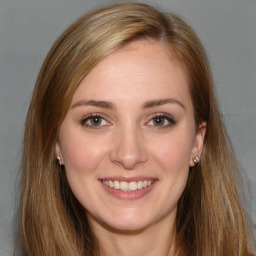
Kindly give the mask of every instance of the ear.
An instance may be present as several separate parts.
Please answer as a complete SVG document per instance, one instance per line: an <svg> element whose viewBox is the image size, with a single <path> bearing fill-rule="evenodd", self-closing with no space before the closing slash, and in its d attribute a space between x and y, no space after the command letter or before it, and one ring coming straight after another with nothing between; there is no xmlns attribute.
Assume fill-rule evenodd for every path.
<svg viewBox="0 0 256 256"><path fill-rule="evenodd" d="M200 123L197 129L195 136L194 144L192 149L190 163L190 167L196 166L195 165L194 161L193 161L196 156L199 156L201 158L202 151L203 149L204 139L206 131L207 126L206 122L201 122L203 123Z"/></svg>
<svg viewBox="0 0 256 256"><path fill-rule="evenodd" d="M64 165L63 158L61 151L61 149L59 143L60 142L57 142L55 147L55 151L56 157L59 162L59 165Z"/></svg>

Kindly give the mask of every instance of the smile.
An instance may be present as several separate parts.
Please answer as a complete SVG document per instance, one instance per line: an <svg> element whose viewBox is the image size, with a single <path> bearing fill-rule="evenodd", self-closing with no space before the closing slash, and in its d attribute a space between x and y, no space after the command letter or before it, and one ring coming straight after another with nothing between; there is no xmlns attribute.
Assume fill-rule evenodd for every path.
<svg viewBox="0 0 256 256"><path fill-rule="evenodd" d="M121 181L113 180L115 181L109 180L102 180L102 183L108 187L113 188L117 190L126 191L126 192L140 190L147 187L151 186L154 182L153 180L143 180L127 182L125 181Z"/></svg>

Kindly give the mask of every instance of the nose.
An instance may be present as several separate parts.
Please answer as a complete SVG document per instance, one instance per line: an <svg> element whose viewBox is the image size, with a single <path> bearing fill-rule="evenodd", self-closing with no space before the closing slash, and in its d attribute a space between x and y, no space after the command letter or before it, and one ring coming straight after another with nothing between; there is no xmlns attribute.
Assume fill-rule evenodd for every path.
<svg viewBox="0 0 256 256"><path fill-rule="evenodd" d="M137 166L146 162L148 158L148 154L147 154L145 142L143 138L143 135L138 132L136 128L130 128L126 127L125 129L118 131L117 132L113 141L113 147L110 156L111 160L113 163L123 167L126 170L134 170Z"/></svg>

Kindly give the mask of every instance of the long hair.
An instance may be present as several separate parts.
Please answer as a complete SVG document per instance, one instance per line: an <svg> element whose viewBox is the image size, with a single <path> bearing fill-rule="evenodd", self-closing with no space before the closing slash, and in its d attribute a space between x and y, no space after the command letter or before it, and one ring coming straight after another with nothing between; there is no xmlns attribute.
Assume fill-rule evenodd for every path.
<svg viewBox="0 0 256 256"><path fill-rule="evenodd" d="M84 77L91 71L94 66L111 53L132 41L139 40L153 40L165 44L185 68L189 79L189 90L193 104L195 121L197 126L202 122L207 122L207 127L201 165L190 170L187 186L179 201L176 222L176 238L179 255L210 256L241 256L252 255L250 244L254 242L246 221L247 217L240 199L240 189L242 185L235 157L229 144L227 135L223 126L214 93L214 88L211 73L206 54L198 38L192 29L180 18L176 15L163 13L148 5L136 3L124 3L97 9L83 16L67 29L54 44L43 64L37 80L27 116L24 135L22 165L21 192L20 199L18 239L25 255L30 256L58 256L62 255L71 256L97 255L97 241L87 221L84 209L72 193L69 187L65 174L65 167L60 167L56 161L55 146L58 140L58 133L63 120L70 106L71 100L75 91Z"/></svg>

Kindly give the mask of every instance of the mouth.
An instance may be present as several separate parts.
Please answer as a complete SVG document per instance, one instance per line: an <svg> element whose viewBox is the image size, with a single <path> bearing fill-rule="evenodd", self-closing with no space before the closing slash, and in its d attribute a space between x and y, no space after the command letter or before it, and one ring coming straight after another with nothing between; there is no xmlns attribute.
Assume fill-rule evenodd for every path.
<svg viewBox="0 0 256 256"><path fill-rule="evenodd" d="M119 190L125 192L133 192L144 189L151 186L156 181L148 179L150 180L144 179L146 180L131 181L127 181L109 180L103 179L102 182L104 185L115 190Z"/></svg>
<svg viewBox="0 0 256 256"><path fill-rule="evenodd" d="M104 189L109 195L113 196L118 199L130 200L143 198L145 196L151 192L159 181L157 178L147 177L128 177L130 178L124 177L103 177L99 180L102 185Z"/></svg>

